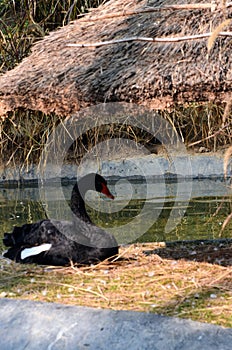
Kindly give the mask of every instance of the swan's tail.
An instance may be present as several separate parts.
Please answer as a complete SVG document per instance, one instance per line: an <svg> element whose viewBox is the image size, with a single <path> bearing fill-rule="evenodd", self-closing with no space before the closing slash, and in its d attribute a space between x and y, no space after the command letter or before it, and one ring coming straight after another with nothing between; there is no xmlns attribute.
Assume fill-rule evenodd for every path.
<svg viewBox="0 0 232 350"><path fill-rule="evenodd" d="M3 257L19 262L20 260L21 250L23 250L19 247L12 247L7 250L7 251L3 253Z"/></svg>
<svg viewBox="0 0 232 350"><path fill-rule="evenodd" d="M12 234L8 233L4 233L3 244L7 247L11 247L15 245L15 244Z"/></svg>
<svg viewBox="0 0 232 350"><path fill-rule="evenodd" d="M26 235L29 230L29 225L24 225L21 227L14 227L12 233L4 233L3 244L7 247L17 247L21 246L24 242L24 239Z"/></svg>
<svg viewBox="0 0 232 350"><path fill-rule="evenodd" d="M19 262L25 262L27 257L31 256L36 255L44 251L48 250L47 246L40 249L37 247L31 251L30 248L34 246L39 246L44 242L40 242L41 238L38 229L42 223L40 222L36 223L30 224L25 224L20 227L16 226L11 233L4 233L3 244L9 249L3 253L3 256L12 260Z"/></svg>

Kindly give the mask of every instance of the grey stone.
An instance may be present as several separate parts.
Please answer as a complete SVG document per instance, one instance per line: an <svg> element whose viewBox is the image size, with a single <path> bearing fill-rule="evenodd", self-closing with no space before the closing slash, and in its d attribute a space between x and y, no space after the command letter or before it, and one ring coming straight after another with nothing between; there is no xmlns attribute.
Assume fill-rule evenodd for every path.
<svg viewBox="0 0 232 350"><path fill-rule="evenodd" d="M94 162L87 159L78 169L78 175L81 176L85 174L87 168L88 172L100 172L103 176L117 178L115 179L124 178L159 177L172 178L176 176L187 178L218 178L224 176L223 169L223 156L216 154L177 155L168 160L166 157L152 154L141 157L135 157L122 159L110 160L98 159ZM59 181L60 177L68 179L74 179L77 175L77 166L73 164L62 164L62 170L57 166L53 164L48 164L43 174L35 165L16 167L0 167L0 183L19 181L23 182L28 181L36 181L43 178L47 180L55 180Z"/></svg>
<svg viewBox="0 0 232 350"><path fill-rule="evenodd" d="M231 350L232 338L232 329L212 325L198 322L148 313L128 311L115 311L73 306L67 306L54 303L46 303L18 300L0 299L0 350L7 350L72 350L86 349L93 350L117 349L150 350Z"/></svg>

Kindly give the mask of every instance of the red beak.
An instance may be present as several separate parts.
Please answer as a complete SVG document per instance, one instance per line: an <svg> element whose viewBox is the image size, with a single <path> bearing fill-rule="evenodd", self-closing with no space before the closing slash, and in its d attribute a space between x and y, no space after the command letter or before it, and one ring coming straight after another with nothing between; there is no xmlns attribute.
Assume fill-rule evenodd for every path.
<svg viewBox="0 0 232 350"><path fill-rule="evenodd" d="M111 193L108 188L105 184L102 184L102 189L101 193L102 193L108 197L108 198L113 199L114 199L114 197Z"/></svg>

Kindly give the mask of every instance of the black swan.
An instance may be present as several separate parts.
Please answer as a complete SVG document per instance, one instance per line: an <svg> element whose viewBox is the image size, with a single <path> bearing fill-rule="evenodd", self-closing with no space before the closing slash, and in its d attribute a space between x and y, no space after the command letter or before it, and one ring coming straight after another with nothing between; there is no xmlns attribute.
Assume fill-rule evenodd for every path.
<svg viewBox="0 0 232 350"><path fill-rule="evenodd" d="M108 189L106 180L98 174L92 173L80 179L73 187L71 198L71 207L73 214L73 221L62 221L45 219L35 223L29 224L25 224L20 227L14 227L12 233L5 233L3 240L4 245L10 248L4 254L5 257L20 263L33 263L45 265L67 266L73 263L87 265L98 262L118 254L118 245L116 239L110 234L95 225L91 220L85 208L84 198L85 194L88 190L94 190L103 194L112 199L114 198Z"/></svg>

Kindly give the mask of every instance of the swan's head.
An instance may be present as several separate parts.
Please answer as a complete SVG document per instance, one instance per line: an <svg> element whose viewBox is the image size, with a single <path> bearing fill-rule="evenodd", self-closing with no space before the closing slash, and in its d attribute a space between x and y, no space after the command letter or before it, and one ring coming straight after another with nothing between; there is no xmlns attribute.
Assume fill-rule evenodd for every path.
<svg viewBox="0 0 232 350"><path fill-rule="evenodd" d="M114 197L109 190L107 186L107 182L101 175L94 173L90 173L81 178L78 182L77 187L75 185L73 191L73 195L76 195L77 189L80 194L81 194L82 198L84 198L87 191L89 190L93 190L101 193L111 199L114 199Z"/></svg>
<svg viewBox="0 0 232 350"><path fill-rule="evenodd" d="M109 190L107 186L107 182L101 175L97 174L95 174L95 187L96 191L101 193L108 197L109 198L114 199L114 197Z"/></svg>

